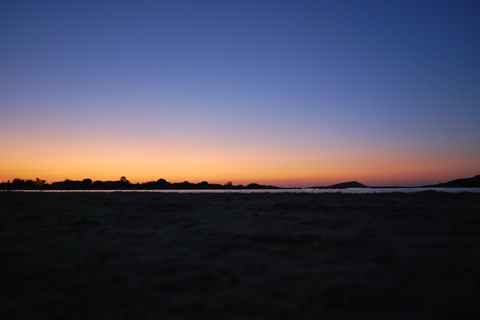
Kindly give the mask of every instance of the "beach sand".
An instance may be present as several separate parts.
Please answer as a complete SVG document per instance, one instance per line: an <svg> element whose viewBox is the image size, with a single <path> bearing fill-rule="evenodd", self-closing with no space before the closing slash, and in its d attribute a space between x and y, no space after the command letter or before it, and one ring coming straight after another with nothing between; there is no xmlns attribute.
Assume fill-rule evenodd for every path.
<svg viewBox="0 0 480 320"><path fill-rule="evenodd" d="M429 191L417 193L367 194L220 193L188 194L166 193L48 193L0 192L0 319L477 319L480 314L480 194L468 193L453 194Z"/></svg>

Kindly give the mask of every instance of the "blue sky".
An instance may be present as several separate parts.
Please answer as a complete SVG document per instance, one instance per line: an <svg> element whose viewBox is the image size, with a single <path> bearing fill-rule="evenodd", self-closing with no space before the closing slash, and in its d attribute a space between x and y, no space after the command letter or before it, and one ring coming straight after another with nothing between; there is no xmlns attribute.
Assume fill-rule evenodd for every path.
<svg viewBox="0 0 480 320"><path fill-rule="evenodd" d="M479 174L480 165L480 3L476 1L44 1L2 1L0 13L0 119L3 155L0 159L0 181L34 174L53 180L60 178L110 178L125 175L131 180L142 181L167 177L172 180L249 181L294 185L325 184L349 177L374 184L393 183L399 184L426 183ZM123 155L119 150L129 154L123 163L111 170L108 162ZM99 157L86 158L83 166L72 160L93 153ZM36 159L28 158L28 148L38 150ZM109 157L98 151L113 148ZM374 168L390 163L391 170Z"/></svg>

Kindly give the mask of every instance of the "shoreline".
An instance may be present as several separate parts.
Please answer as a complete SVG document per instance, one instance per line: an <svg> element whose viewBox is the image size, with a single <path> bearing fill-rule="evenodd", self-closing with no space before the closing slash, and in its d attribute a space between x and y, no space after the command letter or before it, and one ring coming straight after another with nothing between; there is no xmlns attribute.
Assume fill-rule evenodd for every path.
<svg viewBox="0 0 480 320"><path fill-rule="evenodd" d="M93 193L97 192L104 193L112 193L116 192L125 193L208 193L212 194L221 193L240 193L244 194L255 193L301 193L324 194L334 193L357 194L390 193L409 193L428 192L451 193L480 193L480 187L471 187L467 188L461 187L450 188L446 187L366 187L364 188L341 188L337 189L325 188L288 188L266 189L57 189L32 189L0 190L0 192L17 192L34 193L38 192L53 193Z"/></svg>

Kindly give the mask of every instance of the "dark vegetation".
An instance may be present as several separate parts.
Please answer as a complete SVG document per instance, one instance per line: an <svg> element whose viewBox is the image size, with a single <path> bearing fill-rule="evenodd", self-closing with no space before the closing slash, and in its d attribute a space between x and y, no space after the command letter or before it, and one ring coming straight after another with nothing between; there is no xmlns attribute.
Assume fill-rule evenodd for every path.
<svg viewBox="0 0 480 320"><path fill-rule="evenodd" d="M251 183L247 185L233 185L232 181L224 184L209 183L205 181L198 183L191 183L187 181L179 183L173 183L169 182L164 179L142 183L132 184L123 176L117 181L93 181L90 179L85 179L81 181L67 179L63 181L49 184L44 180L37 178L34 180L25 180L17 178L12 181L0 183L0 190L161 190L210 189L220 190L227 189L280 189L278 187L267 185L262 185L255 183Z"/></svg>

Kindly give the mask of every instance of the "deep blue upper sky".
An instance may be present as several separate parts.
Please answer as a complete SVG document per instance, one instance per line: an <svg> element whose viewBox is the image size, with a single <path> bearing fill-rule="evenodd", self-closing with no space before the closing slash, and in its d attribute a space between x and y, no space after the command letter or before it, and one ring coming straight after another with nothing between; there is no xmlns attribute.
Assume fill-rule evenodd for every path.
<svg viewBox="0 0 480 320"><path fill-rule="evenodd" d="M51 143L51 135L65 134L73 139L90 134L113 136L129 135L148 142L144 150L174 144L184 151L201 144L213 154L220 155L232 143L243 147L241 154L250 159L248 154L265 150L265 160L272 147L271 161L285 159L285 166L292 166L291 153L297 154L299 167L308 158L308 165L322 167L325 161L336 161L322 158L322 152L338 156L339 162L365 157L411 157L413 163L427 157L437 157L443 164L437 170L453 168L450 175L477 174L480 168L480 2L476 1L2 1L0 9L0 133L5 139L32 130L53 154L61 151L64 145ZM0 159L7 167L16 157L5 156ZM15 171L9 167L12 175L22 175L21 166ZM361 175L361 167L348 166ZM28 138L18 142L28 148ZM322 172L315 175L321 181ZM12 146L0 145L7 150Z"/></svg>

